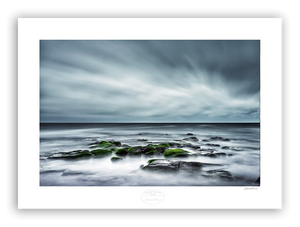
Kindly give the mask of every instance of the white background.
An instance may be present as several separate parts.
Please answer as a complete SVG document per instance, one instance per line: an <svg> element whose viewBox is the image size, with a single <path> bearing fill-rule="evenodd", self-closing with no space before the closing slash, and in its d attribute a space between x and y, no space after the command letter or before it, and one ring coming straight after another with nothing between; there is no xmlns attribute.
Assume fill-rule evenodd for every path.
<svg viewBox="0 0 300 227"><path fill-rule="evenodd" d="M177 18L154 18L72 19L23 18L18 20L18 142L19 149L18 156L18 207L23 209L52 208L137 208L141 209L162 208L176 209L181 208L232 208L281 208L281 123L273 124L281 121L281 19L247 19L215 18L211 19ZM39 43L41 39L193 39L260 39L261 81L260 85L261 119L260 131L261 141L261 187L251 190L240 187L151 187L162 191L166 197L165 201L155 206L150 206L142 202L140 197L141 193L150 188L143 187L39 187L39 132Z"/></svg>

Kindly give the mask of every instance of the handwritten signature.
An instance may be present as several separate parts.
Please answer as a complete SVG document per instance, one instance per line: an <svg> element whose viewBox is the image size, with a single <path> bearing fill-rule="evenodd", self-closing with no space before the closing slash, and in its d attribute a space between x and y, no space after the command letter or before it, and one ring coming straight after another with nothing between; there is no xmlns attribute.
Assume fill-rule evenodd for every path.
<svg viewBox="0 0 300 227"><path fill-rule="evenodd" d="M257 190L259 188L253 187L245 187L244 190Z"/></svg>

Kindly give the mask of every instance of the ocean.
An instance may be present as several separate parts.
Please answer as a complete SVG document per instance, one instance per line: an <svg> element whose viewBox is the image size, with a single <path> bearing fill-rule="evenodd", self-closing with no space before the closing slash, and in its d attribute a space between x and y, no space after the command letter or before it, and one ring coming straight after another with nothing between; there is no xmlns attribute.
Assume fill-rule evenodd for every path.
<svg viewBox="0 0 300 227"><path fill-rule="evenodd" d="M255 123L40 123L40 186L98 186L102 187L109 186L197 186L201 187L208 186L224 187L229 186L260 186L260 176L260 123ZM145 147L163 143L171 144L169 149L181 149L189 154L184 156L166 157L165 153L159 152L149 155L143 153L138 155L123 155L119 161L113 162L110 157L118 156L115 152L119 148L138 146ZM95 149L93 145L102 141L118 141L122 144L108 155L102 157L94 156L83 158L51 158L58 154L63 154L70 151L85 150L91 151ZM190 163L205 163L199 168L189 168ZM175 171L167 171L170 165L175 166ZM155 165L150 171L145 169L147 165L151 167ZM150 164L148 160L157 160Z"/></svg>

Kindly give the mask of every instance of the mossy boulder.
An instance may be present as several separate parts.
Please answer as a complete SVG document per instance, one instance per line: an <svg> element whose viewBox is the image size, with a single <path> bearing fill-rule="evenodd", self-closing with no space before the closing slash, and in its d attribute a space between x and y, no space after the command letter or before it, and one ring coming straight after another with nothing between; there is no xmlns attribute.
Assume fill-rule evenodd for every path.
<svg viewBox="0 0 300 227"><path fill-rule="evenodd" d="M142 146L136 146L128 148L128 154L133 155L141 155L142 151Z"/></svg>
<svg viewBox="0 0 300 227"><path fill-rule="evenodd" d="M152 145L148 146L147 146L144 151L146 155L153 155L157 153L157 152L156 148Z"/></svg>
<svg viewBox="0 0 300 227"><path fill-rule="evenodd" d="M110 160L113 162L120 161L124 159L120 157L119 157L112 157Z"/></svg>
<svg viewBox="0 0 300 227"><path fill-rule="evenodd" d="M108 148L113 152L119 151L118 150L118 148Z"/></svg>
<svg viewBox="0 0 300 227"><path fill-rule="evenodd" d="M171 146L167 143L159 143L161 144L156 144L148 145L145 150L145 154L146 153L150 152L150 154L156 154L154 153L162 154L166 149L170 147Z"/></svg>
<svg viewBox="0 0 300 227"><path fill-rule="evenodd" d="M101 141L97 146L103 148L107 148L113 146L113 144L109 142L105 141Z"/></svg>
<svg viewBox="0 0 300 227"><path fill-rule="evenodd" d="M118 149L115 153L117 155L122 156L126 156L128 153L128 148L122 148Z"/></svg>
<svg viewBox="0 0 300 227"><path fill-rule="evenodd" d="M177 157L185 157L189 156L189 153L186 151L182 149L176 148L178 149L166 149L163 153L164 156L168 158Z"/></svg>
<svg viewBox="0 0 300 227"><path fill-rule="evenodd" d="M116 146L119 147L121 146L121 142L117 141L108 141L108 143L112 143L111 144Z"/></svg>
<svg viewBox="0 0 300 227"><path fill-rule="evenodd" d="M158 159L150 159L149 161L148 159L148 164L150 164L154 162L160 160Z"/></svg>
<svg viewBox="0 0 300 227"><path fill-rule="evenodd" d="M166 143L161 143L156 146L160 147L168 148L171 146L169 144L165 142Z"/></svg>
<svg viewBox="0 0 300 227"><path fill-rule="evenodd" d="M91 153L96 156L98 157L102 157L107 156L112 154L112 151L108 149L95 149L97 150L92 150Z"/></svg>
<svg viewBox="0 0 300 227"><path fill-rule="evenodd" d="M61 152L53 154L48 157L48 159L71 159L88 158L94 156L90 151L86 150L74 150L76 151L65 152Z"/></svg>
<svg viewBox="0 0 300 227"><path fill-rule="evenodd" d="M102 141L100 142L99 141L89 144L90 146L90 148L107 148L112 146L115 144L106 141Z"/></svg>
<svg viewBox="0 0 300 227"><path fill-rule="evenodd" d="M91 148L99 147L100 148L118 147L122 146L121 145L121 142L117 141L99 141L89 144Z"/></svg>

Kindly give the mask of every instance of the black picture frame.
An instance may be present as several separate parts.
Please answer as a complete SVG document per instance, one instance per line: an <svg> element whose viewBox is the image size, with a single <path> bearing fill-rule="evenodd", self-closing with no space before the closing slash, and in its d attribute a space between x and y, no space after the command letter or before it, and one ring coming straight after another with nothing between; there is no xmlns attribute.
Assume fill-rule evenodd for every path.
<svg viewBox="0 0 300 227"><path fill-rule="evenodd" d="M13 5L8 7L4 13L2 27L2 139L2 200L4 217L8 223L35 224L206 224L267 224L284 223L292 220L294 209L294 21L292 9L287 6L272 5L142 5ZM17 182L18 158L17 154L18 148L18 105L17 52L18 48L17 17L282 17L283 21L283 70L282 75L283 87L283 107L282 111L283 121L283 143L282 152L283 172L282 199L283 209L267 209L255 210L249 209L241 210L233 209L225 210L219 209L215 210L191 209L178 210L168 209L136 209L130 210L118 209L107 210L103 209L91 210L81 209L75 210L60 210L44 209L18 210L17 205L17 199L18 186Z"/></svg>

